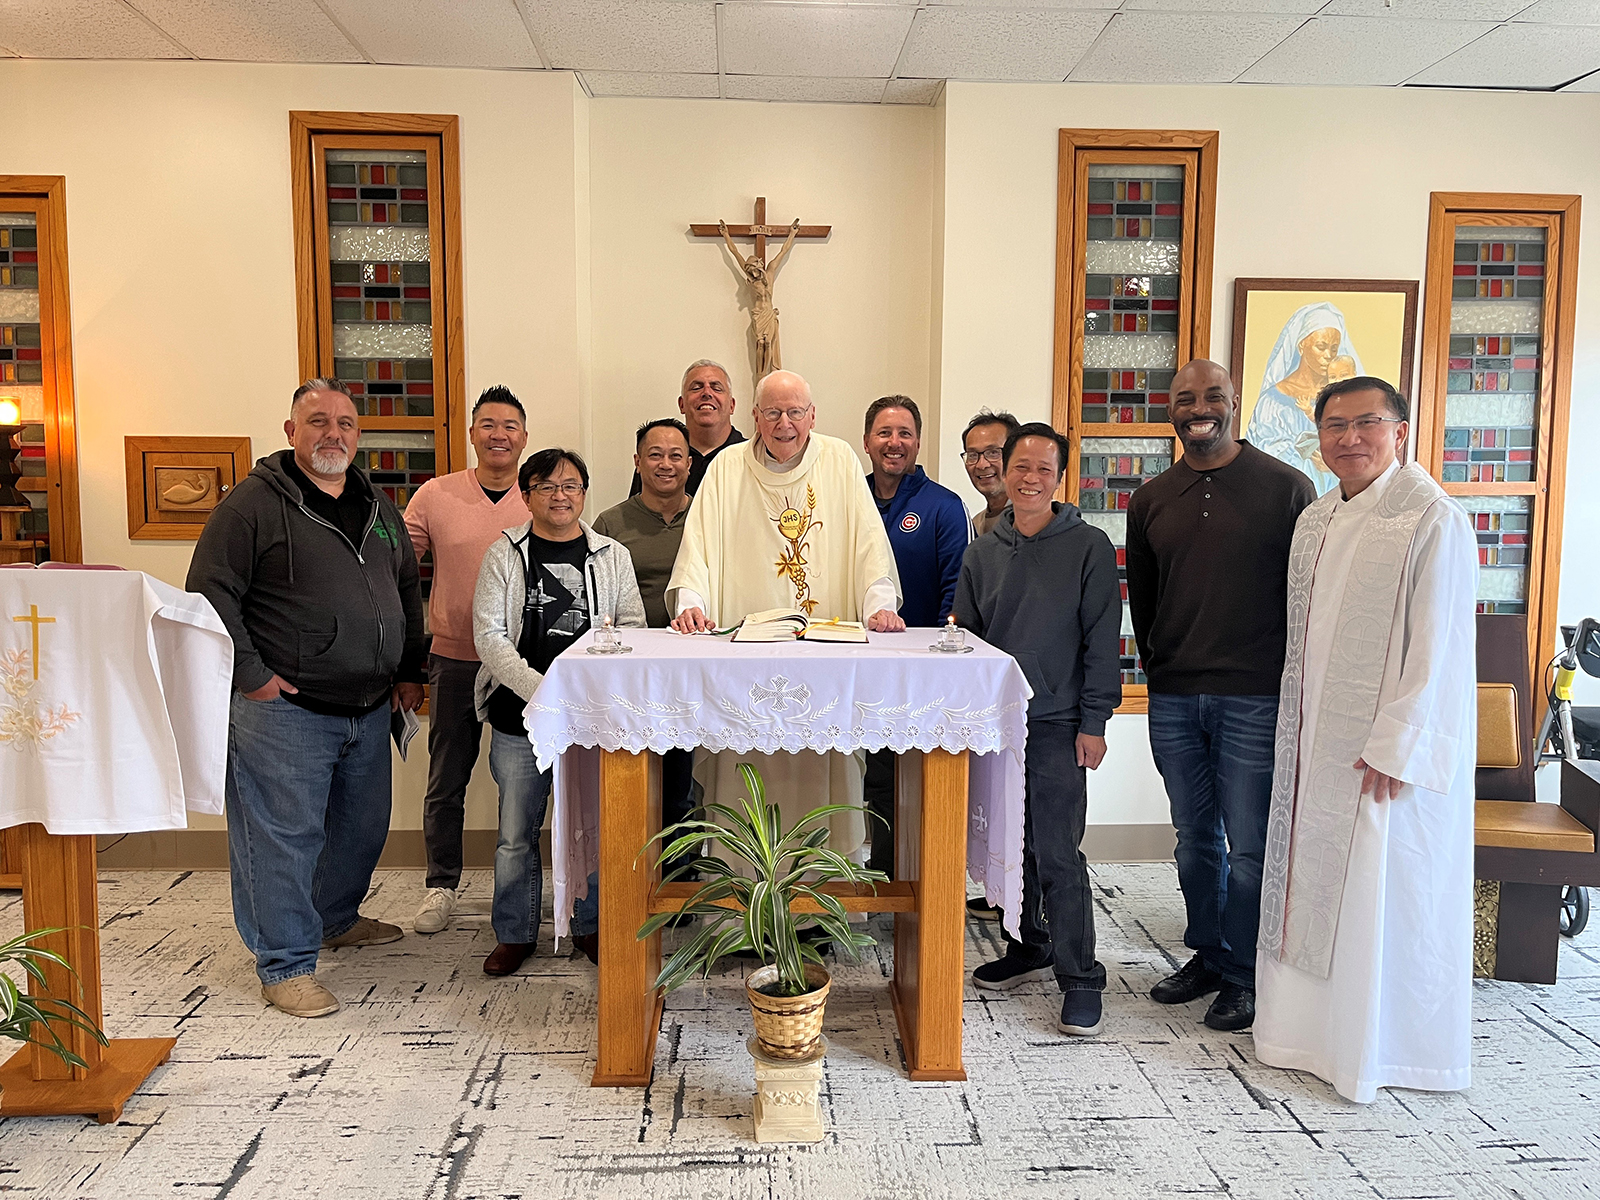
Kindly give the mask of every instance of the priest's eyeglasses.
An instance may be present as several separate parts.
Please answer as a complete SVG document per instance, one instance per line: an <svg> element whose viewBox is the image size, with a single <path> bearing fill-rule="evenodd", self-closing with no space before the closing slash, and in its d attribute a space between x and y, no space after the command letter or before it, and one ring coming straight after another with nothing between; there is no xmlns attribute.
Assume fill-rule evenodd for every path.
<svg viewBox="0 0 1600 1200"><path fill-rule="evenodd" d="M548 498L557 493L571 497L579 496L587 490L581 482L567 481L560 484L545 482L534 484L529 490L542 498Z"/></svg>
<svg viewBox="0 0 1600 1200"><path fill-rule="evenodd" d="M759 416L764 420L770 423L775 423L783 417L787 417L791 423L798 423L810 410L810 406L803 407L792 407L787 409L767 408L759 410Z"/></svg>
<svg viewBox="0 0 1600 1200"><path fill-rule="evenodd" d="M1335 418L1325 419L1318 424L1319 432L1335 437L1341 437L1353 427L1359 436L1367 436L1376 432L1385 423L1399 423L1404 418L1378 416L1373 413L1350 420Z"/></svg>
<svg viewBox="0 0 1600 1200"><path fill-rule="evenodd" d="M990 447L982 450L968 450L963 453L962 458L967 465L972 466L981 461L992 463L1000 463L1003 459L1003 447Z"/></svg>

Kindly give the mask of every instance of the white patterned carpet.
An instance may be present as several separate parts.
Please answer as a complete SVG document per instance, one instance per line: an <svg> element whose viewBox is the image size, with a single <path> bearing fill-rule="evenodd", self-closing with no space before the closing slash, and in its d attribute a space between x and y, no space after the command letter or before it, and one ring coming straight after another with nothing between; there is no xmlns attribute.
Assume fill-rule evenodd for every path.
<svg viewBox="0 0 1600 1200"><path fill-rule="evenodd" d="M1563 948L1558 986L1477 983L1475 1087L1457 1095L1389 1091L1368 1108L1345 1104L1318 1080L1257 1065L1249 1036L1216 1034L1200 1024L1204 1001L1174 1011L1149 1002L1146 989L1182 959L1182 905L1171 865L1098 865L1100 955L1110 974L1104 1034L1086 1041L1057 1035L1055 986L1033 985L1004 997L966 992L966 1084L911 1083L904 1077L886 987L888 946L860 965L839 964L829 1009L824 1142L810 1147L760 1147L753 1142L741 967L670 997L649 1090L591 1090L595 981L591 966L543 947L516 978L491 981L480 970L489 948L487 872L469 873L466 915L439 936L323 955L321 976L347 1003L334 1017L300 1022L266 1009L231 919L224 873L104 872L100 888L107 1024L114 1036L178 1035L178 1047L111 1127L69 1118L0 1121L0 1191L50 1197L205 1200L324 1196L353 1200L585 1197L716 1198L1131 1197L1555 1197L1600 1195L1600 941L1592 930ZM421 886L420 872L381 872L365 911L408 926ZM995 927L969 922L968 967L992 954ZM0 900L0 937L20 929L20 901Z"/></svg>

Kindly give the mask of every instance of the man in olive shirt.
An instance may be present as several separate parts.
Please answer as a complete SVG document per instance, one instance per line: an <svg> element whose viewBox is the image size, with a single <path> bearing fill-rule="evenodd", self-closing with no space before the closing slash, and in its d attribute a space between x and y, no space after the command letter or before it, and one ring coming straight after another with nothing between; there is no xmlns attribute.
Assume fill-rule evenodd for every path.
<svg viewBox="0 0 1600 1200"><path fill-rule="evenodd" d="M690 446L690 462L686 486L687 495L694 496L710 463L722 451L747 439L731 424L736 404L727 370L710 359L700 359L691 364L684 373L677 402ZM636 470L630 485L629 496L641 494L643 485L640 472Z"/></svg>
<svg viewBox="0 0 1600 1200"><path fill-rule="evenodd" d="M686 426L677 419L661 419L642 424L636 432L635 474L636 494L600 514L593 522L594 531L624 544L631 556L649 628L666 628L670 618L663 596L683 537L685 516L691 501L686 489L690 477L693 452ZM672 750L662 756L663 826L685 819L692 808L692 751Z"/></svg>
<svg viewBox="0 0 1600 1200"><path fill-rule="evenodd" d="M1176 860L1188 916L1185 944L1196 953L1183 968L1154 986L1152 999L1177 1005L1217 991L1204 1022L1217 1030L1247 1029L1254 1020L1255 955L1281 675L1285 656L1288 558L1296 520L1316 494L1306 475L1235 437L1236 398L1228 373L1215 362L1195 360L1176 373L1170 392L1170 416L1183 447L1184 458L1136 491L1127 510L1126 559L1130 613L1149 688L1148 726L1154 758L1168 792L1177 837Z"/></svg>

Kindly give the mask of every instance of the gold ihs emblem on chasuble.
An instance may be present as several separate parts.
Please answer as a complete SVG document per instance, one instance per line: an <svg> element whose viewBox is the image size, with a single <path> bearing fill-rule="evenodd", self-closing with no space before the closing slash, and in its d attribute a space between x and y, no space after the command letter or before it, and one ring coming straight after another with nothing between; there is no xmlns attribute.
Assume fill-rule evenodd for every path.
<svg viewBox="0 0 1600 1200"><path fill-rule="evenodd" d="M807 537L811 530L822 528L822 522L813 517L817 506L813 487L808 484L806 488L806 508L800 511L786 496L784 509L773 520L787 545L781 552L775 564L779 577L787 576L794 590L796 606L809 617L818 606L818 602L810 596L808 562L805 556L808 549Z"/></svg>

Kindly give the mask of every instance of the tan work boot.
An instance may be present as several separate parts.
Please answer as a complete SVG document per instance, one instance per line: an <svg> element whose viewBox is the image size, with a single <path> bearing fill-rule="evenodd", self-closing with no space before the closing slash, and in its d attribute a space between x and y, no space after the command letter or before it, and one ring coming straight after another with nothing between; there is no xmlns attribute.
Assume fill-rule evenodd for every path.
<svg viewBox="0 0 1600 1200"><path fill-rule="evenodd" d="M404 932L397 926L366 917L361 917L350 929L334 938L325 938L320 945L326 949L385 944L401 940Z"/></svg>
<svg viewBox="0 0 1600 1200"><path fill-rule="evenodd" d="M341 1006L338 998L317 982L313 975L308 974L289 978L272 985L262 985L262 995L267 1002L281 1011L290 1015L303 1018L321 1017L338 1011Z"/></svg>

